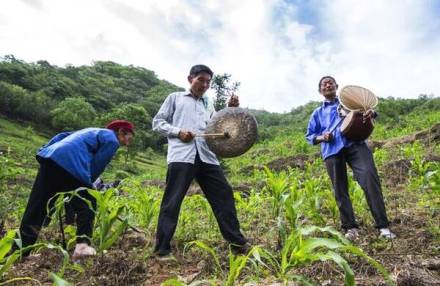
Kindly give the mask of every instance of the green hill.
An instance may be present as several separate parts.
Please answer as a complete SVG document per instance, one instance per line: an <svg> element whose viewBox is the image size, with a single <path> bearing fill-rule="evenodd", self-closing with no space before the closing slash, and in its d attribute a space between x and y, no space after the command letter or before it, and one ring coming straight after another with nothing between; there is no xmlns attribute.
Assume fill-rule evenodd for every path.
<svg viewBox="0 0 440 286"><path fill-rule="evenodd" d="M134 153L123 148L104 174L104 181L125 178L119 190L110 190L111 199L102 202L104 209L112 211L122 208L121 218L141 232L128 228L119 236L116 230L122 225L115 219L107 230L102 227L102 222L108 218L107 212L97 214L93 245L98 248L101 238L115 235L115 241L104 249L96 256L78 264L69 260L63 261L63 254L54 247L42 247L33 259L15 263L5 271L0 267L0 284L13 280L20 285L52 284L55 279L48 275L52 272L74 284L97 285L159 285L167 281L165 285L282 285L277 283L302 280L304 284L339 285L353 281L358 285L433 285L439 282L440 227L440 98L421 96L416 99L381 98L377 109L379 113L374 132L369 141L379 171L391 226L397 237L394 241L379 240L363 193L349 171L350 193L362 236L352 245L340 238L339 216L328 177L317 146L306 145L304 134L310 114L319 103L313 102L283 114L252 110L259 123L260 140L245 154L240 157L222 160L222 164L234 189L238 215L244 233L256 247L249 256L231 256L219 232L215 219L197 184L191 187L182 207L173 245L176 261L168 263L158 262L152 254L158 212L166 170L165 154L160 149L164 143L158 139L155 144L138 145ZM34 158L36 150L58 131L55 126L1 109L0 132L0 233L17 228L38 166ZM115 81L126 68L135 74L136 68L107 63L101 72L90 73L99 67L83 67L51 68L54 76L72 69L90 77L86 82L98 86L113 76ZM4 80L4 74L0 73L0 85L22 89L23 94L36 94L50 84L46 82L34 91L28 82L9 82ZM57 220L53 219L52 224L41 233L40 242L60 245ZM126 100L142 106L145 96L137 95L135 87L130 86ZM100 101L82 97L97 111L93 123L105 116L105 107L100 112ZM100 93L106 104L119 104L112 93ZM68 240L76 238L70 225L65 230ZM43 69L37 64L18 63L28 68ZM78 82L69 73L70 86L76 86ZM0 244L0 256L4 248L4 239ZM68 254L72 252L73 243L69 243ZM158 105L163 98L164 94L157 97ZM10 58L7 63L17 65ZM154 114L155 106L148 113Z"/></svg>

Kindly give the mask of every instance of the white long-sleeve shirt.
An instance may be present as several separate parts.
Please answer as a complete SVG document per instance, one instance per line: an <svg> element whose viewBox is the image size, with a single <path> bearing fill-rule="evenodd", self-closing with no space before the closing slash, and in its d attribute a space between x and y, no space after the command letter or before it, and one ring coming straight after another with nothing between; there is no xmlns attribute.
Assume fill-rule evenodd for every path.
<svg viewBox="0 0 440 286"><path fill-rule="evenodd" d="M172 93L166 98L157 114L153 119L152 126L154 131L158 132L168 138L168 144L167 163L177 162L194 163L197 151L201 160L205 163L219 165L216 155L209 149L203 137L195 137L192 141L185 143L178 138L179 131L182 129L188 130L195 134L203 134L210 119L214 113L214 109L212 103L205 97L195 99L188 90L183 92L176 92Z"/></svg>

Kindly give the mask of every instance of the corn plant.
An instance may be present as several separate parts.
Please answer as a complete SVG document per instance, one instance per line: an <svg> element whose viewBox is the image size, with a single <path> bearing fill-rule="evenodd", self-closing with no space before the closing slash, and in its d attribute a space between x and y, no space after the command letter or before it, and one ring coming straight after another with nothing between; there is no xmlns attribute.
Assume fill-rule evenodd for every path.
<svg viewBox="0 0 440 286"><path fill-rule="evenodd" d="M428 162L420 156L415 156L412 162L412 169L413 173L412 174L413 178L411 178L411 189L417 190L422 188L425 189L430 187L430 179L434 172L436 172L440 167L440 165L436 162Z"/></svg>
<svg viewBox="0 0 440 286"><path fill-rule="evenodd" d="M282 206L283 197L288 189L288 176L285 172L281 172L277 174L272 172L270 169L265 166L264 169L266 176L266 185L265 189L267 190L270 195L272 199L272 212L275 219L279 217Z"/></svg>
<svg viewBox="0 0 440 286"><path fill-rule="evenodd" d="M435 217L439 210L440 202L440 168L434 171L430 171L425 175L428 181L429 186L430 190L422 194L418 203L423 206L427 208L431 213L431 217Z"/></svg>
<svg viewBox="0 0 440 286"><path fill-rule="evenodd" d="M304 196L299 195L299 191L296 187L292 187L288 196L285 198L284 203L285 216L289 226L291 230L292 229L296 228L299 224L299 220L302 214L302 212L301 207L305 199Z"/></svg>
<svg viewBox="0 0 440 286"><path fill-rule="evenodd" d="M323 201L323 197L321 193L323 190L323 181L322 177L313 176L313 173L311 172L313 165L308 165L306 170L304 173L304 180L302 183L302 187L301 191L305 199L304 204L304 215L311 220L312 220L313 224L318 224L322 225L325 224L325 220L321 211Z"/></svg>
<svg viewBox="0 0 440 286"><path fill-rule="evenodd" d="M89 190L89 192L96 200L96 223L97 227L94 233L94 241L96 241L98 247L97 250L100 253L107 249L117 241L120 236L126 229L128 225L128 220L120 218L121 213L122 215L127 208L123 205L121 206L115 203L113 190L111 188L105 192L101 192L94 190ZM118 224L117 223L119 219L123 221ZM92 207L90 203L86 200L90 207Z"/></svg>
<svg viewBox="0 0 440 286"><path fill-rule="evenodd" d="M306 277L291 274L291 270L297 267L303 266L318 261L334 261L344 272L345 285L354 285L354 273L345 258L341 254L353 254L365 259L382 274L389 283L391 283L389 275L383 266L367 255L359 248L350 244L339 232L330 227L322 227L310 226L308 227L301 227L291 233L286 240L279 257L275 254L268 251L261 251L260 255L268 261L266 264L285 285L290 281L300 281L306 284L313 284ZM315 237L310 235L317 232L321 232L331 236L330 238L324 237Z"/></svg>
<svg viewBox="0 0 440 286"><path fill-rule="evenodd" d="M176 230L176 236L179 240L188 241L200 239L212 239L220 237L217 228L216 221L214 215L208 202L204 196L198 194L185 197L180 214L178 223L179 225Z"/></svg>
<svg viewBox="0 0 440 286"><path fill-rule="evenodd" d="M148 230L151 225L153 221L153 218L157 216L159 208L160 200L155 197L154 188L149 188L146 190L138 186L131 186L131 188L127 190L128 196L127 205L130 211L130 213L134 215L137 223L145 229Z"/></svg>
<svg viewBox="0 0 440 286"><path fill-rule="evenodd" d="M240 192L234 192L234 197L236 204L237 211L240 217L239 219L240 225L244 232L252 231L258 237L266 233L265 229L266 225L259 224L262 221L267 221L271 219L269 212L264 212L260 210L265 209L271 204L263 193L253 190L252 190L247 197L243 197ZM254 226L258 225L258 227Z"/></svg>
<svg viewBox="0 0 440 286"><path fill-rule="evenodd" d="M4 273L8 270L19 257L20 256L19 252L13 254L7 257L7 255L11 249L11 248L15 241L14 240L16 235L16 231L8 231L4 237L0 240L0 278L2 277Z"/></svg>
<svg viewBox="0 0 440 286"><path fill-rule="evenodd" d="M61 277L56 274L51 272L49 275L50 278L52 279L53 283L54 286L73 286L73 284L67 281Z"/></svg>
<svg viewBox="0 0 440 286"><path fill-rule="evenodd" d="M16 261L20 258L23 253L43 248L53 249L57 250L61 252L63 256L63 261L61 265L60 269L55 275L59 278L63 277L65 270L69 264L69 253L60 246L49 243L38 243L22 248L20 239L16 238L16 234L15 231L9 231L4 238L0 240L0 278L6 273L13 264ZM15 282L21 280L31 280L39 283L39 281L29 277L19 277L6 281L5 283ZM13 252L9 254L9 253L14 242L20 247ZM69 267L77 271L81 271L81 267L77 266L78 267ZM55 284L58 285L64 285L62 284Z"/></svg>
<svg viewBox="0 0 440 286"><path fill-rule="evenodd" d="M246 265L249 260L251 255L254 255L252 254L258 250L255 246L254 248L250 249L248 253L245 255L234 255L234 254L230 252L229 255L229 270L227 275L226 280L222 285L231 286L235 285L235 284L238 279L241 272Z"/></svg>
<svg viewBox="0 0 440 286"><path fill-rule="evenodd" d="M335 226L338 222L339 210L335 199L332 191L326 191L328 192L323 192L324 204L329 211L333 221L333 223Z"/></svg>
<svg viewBox="0 0 440 286"><path fill-rule="evenodd" d="M229 257L228 270L224 269L221 265L219 256L217 254L215 249L209 246L201 241L192 241L185 246L184 253L189 247L195 246L211 255L214 260L215 269L216 273L222 277L222 283L219 285L230 286L234 286L241 272L246 265L251 255L255 252L257 248L253 248L245 255L234 255L230 250L228 257Z"/></svg>

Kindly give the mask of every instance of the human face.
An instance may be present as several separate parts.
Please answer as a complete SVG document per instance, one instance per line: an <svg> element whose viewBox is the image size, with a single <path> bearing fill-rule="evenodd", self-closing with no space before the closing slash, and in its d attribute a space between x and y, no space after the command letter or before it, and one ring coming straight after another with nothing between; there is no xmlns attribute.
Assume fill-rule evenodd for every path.
<svg viewBox="0 0 440 286"><path fill-rule="evenodd" d="M333 99L336 97L336 93L338 86L335 81L331 78L325 78L321 81L320 88L320 93L327 99Z"/></svg>
<svg viewBox="0 0 440 286"><path fill-rule="evenodd" d="M118 140L120 144L120 145L124 146L128 146L133 138L134 136L134 134L130 132L126 132L121 129L118 132Z"/></svg>
<svg viewBox="0 0 440 286"><path fill-rule="evenodd" d="M190 84L190 89L192 94L197 97L201 97L207 90L210 87L211 77L208 73L201 73L196 76L188 76L188 80Z"/></svg>

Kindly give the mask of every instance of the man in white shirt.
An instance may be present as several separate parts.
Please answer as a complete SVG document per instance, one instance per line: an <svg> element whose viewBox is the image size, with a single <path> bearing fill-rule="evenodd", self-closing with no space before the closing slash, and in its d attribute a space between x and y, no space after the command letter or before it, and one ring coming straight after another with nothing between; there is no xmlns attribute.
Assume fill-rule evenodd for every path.
<svg viewBox="0 0 440 286"><path fill-rule="evenodd" d="M153 130L160 133L168 138L168 150L167 159L168 167L165 191L162 200L157 228L155 252L158 257L166 257L171 255L171 249L170 242L175 231L182 201L193 179L197 180L213 210L223 237L230 243L233 251L240 253L247 251L247 241L241 232L236 212L232 189L226 179L215 154L209 149L204 138L194 136L203 133L213 113L208 100L204 95L209 88L213 73L206 65L196 65L191 68L188 78L190 85L189 91L171 93L165 100L160 109L153 120ZM235 107L239 105L238 97L233 96L227 105Z"/></svg>

